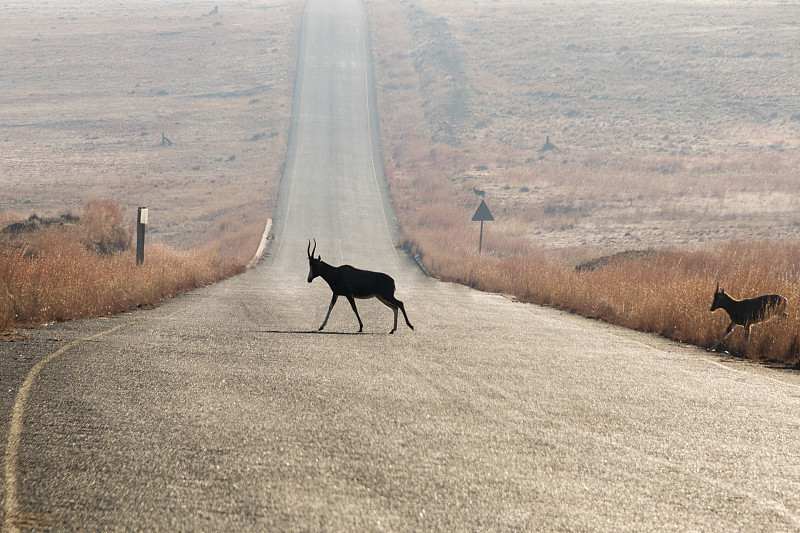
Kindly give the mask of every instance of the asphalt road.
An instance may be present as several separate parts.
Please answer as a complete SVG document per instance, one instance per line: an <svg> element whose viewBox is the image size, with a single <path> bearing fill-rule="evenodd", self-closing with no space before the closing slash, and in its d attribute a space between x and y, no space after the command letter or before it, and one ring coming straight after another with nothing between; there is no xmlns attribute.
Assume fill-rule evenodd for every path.
<svg viewBox="0 0 800 533"><path fill-rule="evenodd" d="M264 262L244 275L169 301L155 310L36 328L27 341L0 344L3 531L51 528L58 531L310 531L649 530L798 530L800 526L800 375L722 357L646 335L426 278L406 255L394 247L397 229L380 172L363 9L353 0L309 0L304 17L291 143L271 241ZM306 244L313 237L324 260L382 270L394 276L415 331L403 325L391 336L392 312L375 300L359 301L364 334L346 302L339 301L323 334L316 331L325 316L331 293L321 278L307 284Z"/></svg>

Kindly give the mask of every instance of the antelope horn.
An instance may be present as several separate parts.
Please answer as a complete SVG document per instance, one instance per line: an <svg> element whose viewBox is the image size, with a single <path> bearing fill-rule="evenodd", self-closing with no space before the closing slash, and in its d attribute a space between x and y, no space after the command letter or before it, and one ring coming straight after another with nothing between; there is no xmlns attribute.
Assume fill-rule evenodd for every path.
<svg viewBox="0 0 800 533"><path fill-rule="evenodd" d="M314 238L314 248L311 253L311 257L313 257L316 249L316 241Z"/></svg>
<svg viewBox="0 0 800 533"><path fill-rule="evenodd" d="M311 255L311 240L309 240L308 243L307 251L307 255L310 259Z"/></svg>
<svg viewBox="0 0 800 533"><path fill-rule="evenodd" d="M719 284L717 281L716 291L714 291L718 293L719 291Z"/></svg>

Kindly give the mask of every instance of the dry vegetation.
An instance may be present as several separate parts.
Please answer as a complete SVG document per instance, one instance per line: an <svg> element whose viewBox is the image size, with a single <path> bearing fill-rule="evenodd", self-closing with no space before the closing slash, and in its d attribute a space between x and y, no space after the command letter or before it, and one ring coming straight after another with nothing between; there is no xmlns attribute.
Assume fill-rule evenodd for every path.
<svg viewBox="0 0 800 533"><path fill-rule="evenodd" d="M43 3L12 0L3 4L0 47L0 228L36 213L42 220L81 210L86 200L110 199L121 208L126 235L134 225L137 205L150 208L146 267L133 271L130 249L110 257L74 243L62 250L59 229L49 228L26 247L55 246L35 259L5 242L0 244L4 264L1 281L8 288L14 280L33 293L27 298L15 289L0 290L0 328L78 316L83 303L92 315L153 303L156 295L165 296L234 272L252 257L274 205L283 165L290 116L296 39L302 5L299 0L270 0L222 5L213 16L214 1L194 3L92 0L78 3L62 0ZM67 270L69 284L53 287L55 301L45 304L41 296L44 283L58 283L57 270ZM108 285L89 288L75 277L81 270ZM98 205L97 201L80 220L85 230ZM98 292L98 302L82 302L86 292ZM161 268L181 274L171 280L162 272L148 279ZM20 274L29 269L31 281L21 281ZM54 262L57 255L71 264L59 266ZM126 279L134 279L138 285L125 288Z"/></svg>
<svg viewBox="0 0 800 533"><path fill-rule="evenodd" d="M177 251L160 244L147 247L143 265L135 266L135 250L130 247L132 234L125 224L121 208L109 201L88 202L81 215L69 215L51 219L32 216L14 226L7 225L0 235L0 331L10 331L35 324L116 313L132 308L153 305L165 298L215 281L242 271L244 267L230 259L224 259L213 246L197 247L187 251Z"/></svg>
<svg viewBox="0 0 800 533"><path fill-rule="evenodd" d="M180 248L203 244L216 234L252 225L258 237L273 207L283 164L291 106L296 35L302 2L269 0L221 6L217 15L207 16L215 3L89 1L77 4L63 0L43 4L12 0L4 5L0 62L0 93L4 94L0 115L0 177L3 189L0 212L55 214L80 209L86 199L110 198L122 206L132 223L138 206L150 207L151 237ZM162 132L173 144L162 145Z"/></svg>
<svg viewBox="0 0 800 533"><path fill-rule="evenodd" d="M728 324L723 311L708 312L716 281L740 298L778 291L788 297L790 318L754 328L754 336L746 347L740 331L726 341L729 349L760 358L798 364L800 205L800 108L797 40L800 18L788 3L763 1L744 4L711 2L557 2L416 0L412 2L369 1L386 173L403 229L403 241L422 257L427 270L438 276L708 346ZM472 188L482 189L497 222L487 222L483 257L477 257L477 224L469 221L479 201ZM576 266L610 255L620 258L596 269L576 271ZM650 253L613 255L633 249ZM543 150L547 135L555 149Z"/></svg>
<svg viewBox="0 0 800 533"><path fill-rule="evenodd" d="M723 312L707 312L717 280L738 298L777 291L788 297L790 318L758 327L746 347L739 331L726 342L733 351L792 364L798 363L800 203L800 111L797 39L800 22L789 3L648 2L394 1L368 0L376 65L386 173L403 228L403 242L422 255L427 270L441 277L708 346L728 322ZM223 5L218 14L207 16L214 4L93 1L78 5L65 0L43 3L14 0L4 3L0 49L0 228L38 213L43 221L86 207L78 222L50 225L14 243L7 236L1 245L0 329L81 316L81 306L95 316L141 305L237 271L253 252L276 195L288 133L295 36L303 3L296 0ZM135 269L128 239L138 205L150 207L149 247L145 266ZM468 222L479 201L472 188L483 189L497 222L487 223L483 257L476 256L477 224ZM542 152L546 135L558 149ZM600 258L600 268L575 270Z"/></svg>

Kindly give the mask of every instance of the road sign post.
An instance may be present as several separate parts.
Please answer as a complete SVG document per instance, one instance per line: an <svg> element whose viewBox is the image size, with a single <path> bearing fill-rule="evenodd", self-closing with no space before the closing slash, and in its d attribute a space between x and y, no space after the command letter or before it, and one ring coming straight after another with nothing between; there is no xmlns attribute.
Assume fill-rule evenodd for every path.
<svg viewBox="0 0 800 533"><path fill-rule="evenodd" d="M145 207L139 207L137 213L137 240L136 261L136 265L141 265L144 260L145 227L148 221L148 209Z"/></svg>
<svg viewBox="0 0 800 533"><path fill-rule="evenodd" d="M480 227L479 250L479 256L482 252L483 223L483 221L495 221L489 209L484 200L482 200L471 221L480 221L481 225Z"/></svg>

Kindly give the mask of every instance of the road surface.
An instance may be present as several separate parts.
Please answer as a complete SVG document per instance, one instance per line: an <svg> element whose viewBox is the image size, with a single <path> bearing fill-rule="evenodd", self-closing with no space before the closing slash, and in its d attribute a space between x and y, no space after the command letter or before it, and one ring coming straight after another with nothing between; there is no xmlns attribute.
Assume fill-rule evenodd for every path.
<svg viewBox="0 0 800 533"><path fill-rule="evenodd" d="M27 341L0 344L3 531L51 528L60 531L276 531L687 530L797 530L800 526L800 379L798 375L725 358L651 336L426 278L406 255L395 248L397 227L381 174L364 9L354 0L310 0L304 13L291 139L271 243L262 264L242 276L174 299L154 310L36 328ZM359 301L364 334L346 302L339 301L323 334L316 331L325 316L331 293L321 278L308 285L306 247L310 237L325 261L382 270L394 276L415 331L403 325L391 336L392 312L376 301Z"/></svg>

